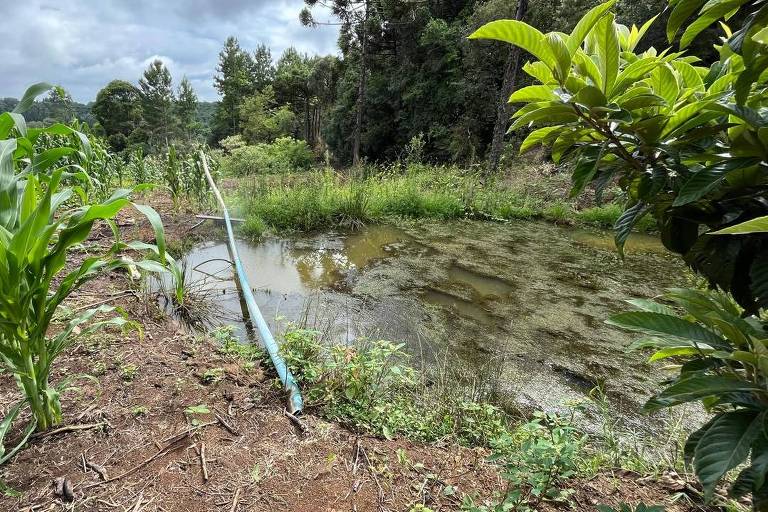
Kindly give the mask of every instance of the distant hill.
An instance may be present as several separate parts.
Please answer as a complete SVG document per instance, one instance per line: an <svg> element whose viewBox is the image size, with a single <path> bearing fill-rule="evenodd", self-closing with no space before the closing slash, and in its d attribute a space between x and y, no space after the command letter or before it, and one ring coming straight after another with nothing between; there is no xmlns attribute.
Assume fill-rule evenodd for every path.
<svg viewBox="0 0 768 512"><path fill-rule="evenodd" d="M91 125L96 122L91 113L91 107L92 103L85 104L74 101L68 104L68 107L63 107L61 103L50 102L47 98L36 102L24 114L25 120L30 123L34 123L49 124L53 122L65 121L73 115L78 119ZM7 97L5 98L0 98L0 112L12 111L20 101L15 98ZM69 116L67 111L71 109L71 113Z"/></svg>
<svg viewBox="0 0 768 512"><path fill-rule="evenodd" d="M50 124L54 122L66 121L70 117L67 112L62 112L62 105L43 99L34 103L24 115L27 122L32 123ZM218 102L199 102L197 112L197 120L202 126L205 134L209 133L210 127ZM81 121L93 125L96 121L91 112L92 102L85 104L73 101L69 105L75 117ZM19 102L15 97L0 98L0 112L5 112L13 110Z"/></svg>

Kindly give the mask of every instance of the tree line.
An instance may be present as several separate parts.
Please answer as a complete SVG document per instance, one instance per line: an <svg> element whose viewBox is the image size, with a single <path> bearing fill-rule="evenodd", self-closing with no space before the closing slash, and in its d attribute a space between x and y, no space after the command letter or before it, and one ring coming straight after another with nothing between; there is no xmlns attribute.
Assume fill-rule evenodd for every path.
<svg viewBox="0 0 768 512"><path fill-rule="evenodd" d="M222 96L212 131L212 140L239 133L249 142L265 141L286 133L305 140L319 154L327 152L338 165L355 164L362 160L384 161L397 159L411 140L424 140L424 158L438 162L476 163L491 158L497 166L512 110L505 103L513 87L525 86L530 79L516 72L531 56L496 42L469 41L466 36L488 21L504 18L519 18L548 30L570 30L587 10L594 6L598 0L522 0L518 3L505 0L333 0L322 3L331 7L332 19L318 19L315 12L316 0L305 0L307 5L298 16L307 29L325 24L340 25L339 56L311 57L288 48L272 67L269 49L261 45L252 53L242 49L235 38L228 39L221 53L215 85ZM622 1L617 8L619 22L641 24L664 9L664 0ZM647 34L643 44L666 49L662 19Z"/></svg>
<svg viewBox="0 0 768 512"><path fill-rule="evenodd" d="M519 70L531 56L516 47L509 48L495 41L469 41L466 36L489 21L506 18L520 19L546 30L570 31L583 14L599 0L362 0L328 0L332 15L330 19L318 19L315 0L306 0L306 7L297 15L308 31L322 24L340 25L339 56L309 56L289 47L275 60L266 44L250 50L242 47L236 37L228 37L220 53L214 84L221 97L217 103L201 103L186 76L176 86L168 69L158 59L149 65L136 85L116 79L103 88L89 107L69 101L78 118L92 121L117 152L143 145L145 152L163 148L173 141L206 142L214 146L227 137L238 134L250 145L288 136L303 140L319 155L327 155L334 164L342 166L367 161L397 160L411 140L424 141L423 157L433 162L486 163L494 171L508 140L523 140L525 133L506 134L513 107L505 101L513 90L529 84L531 79ZM666 15L664 0L620 0L616 8L618 22L637 25L662 12L641 43L659 49L668 47L663 29ZM36 104L49 113L60 100L52 97ZM691 50L706 59L711 45Z"/></svg>

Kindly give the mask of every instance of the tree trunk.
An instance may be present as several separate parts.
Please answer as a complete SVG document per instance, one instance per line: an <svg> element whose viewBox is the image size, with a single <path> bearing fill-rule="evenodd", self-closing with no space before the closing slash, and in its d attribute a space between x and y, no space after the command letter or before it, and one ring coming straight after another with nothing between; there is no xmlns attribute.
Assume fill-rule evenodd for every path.
<svg viewBox="0 0 768 512"><path fill-rule="evenodd" d="M513 46L510 50L506 63L504 75L497 111L497 117L494 126L493 137L488 159L488 165L486 171L486 176L490 176L496 172L498 168L503 148L504 136L506 132L509 119L511 115L511 107L508 100L514 90L518 72L521 49L517 46ZM515 19L521 21L525 17L528 7L528 0L519 0L517 10L515 15Z"/></svg>
<svg viewBox="0 0 768 512"><path fill-rule="evenodd" d="M310 122L310 103L308 95L305 99L305 104L304 108L305 112L305 140L311 148L313 144L312 138Z"/></svg>
<svg viewBox="0 0 768 512"><path fill-rule="evenodd" d="M358 92L356 111L356 117L353 142L353 166L358 167L360 160L360 152L363 110L365 101L366 80L367 70L367 27L369 12L369 4L366 0L365 7L364 20L362 25L361 38L360 77L359 75Z"/></svg>

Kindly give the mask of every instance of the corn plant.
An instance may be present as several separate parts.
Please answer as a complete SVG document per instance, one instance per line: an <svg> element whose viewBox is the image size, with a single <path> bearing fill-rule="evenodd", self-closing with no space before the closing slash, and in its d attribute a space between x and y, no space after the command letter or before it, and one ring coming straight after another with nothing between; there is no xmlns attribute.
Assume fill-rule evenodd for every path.
<svg viewBox="0 0 768 512"><path fill-rule="evenodd" d="M105 306L83 312L71 320L57 334L49 335L51 322L58 307L74 292L90 280L104 272L131 264L151 270L163 270L163 266L151 261L132 262L119 257L117 251L131 245L117 241L102 257L90 257L75 266L67 265L70 248L86 239L97 221L106 221L118 236L117 226L113 220L120 210L132 205L148 219L154 229L157 242L156 250L164 261L165 248L162 224L157 213L151 207L131 203L129 195L145 186L117 190L102 201L90 202L82 187L64 185L71 182L88 183L89 179L82 165L71 164L71 156L86 164L94 157L88 137L71 127L59 124L40 129L28 129L21 113L33 103L34 97L51 87L40 83L28 90L14 112L0 114L0 365L14 377L25 399L12 407L0 424L0 464L12 457L34 430L45 430L61 421L62 415L59 393L67 382L50 383L54 360L74 341L76 328L84 335L107 325L126 325L123 317L105 318L113 309ZM31 409L32 420L25 429L20 443L7 452L2 441L26 405ZM67 144L38 151L36 143L45 134L66 136Z"/></svg>
<svg viewBox="0 0 768 512"><path fill-rule="evenodd" d="M178 201L181 191L181 165L176 150L173 146L170 146L167 153L164 171L164 181L170 192L175 206L178 206Z"/></svg>

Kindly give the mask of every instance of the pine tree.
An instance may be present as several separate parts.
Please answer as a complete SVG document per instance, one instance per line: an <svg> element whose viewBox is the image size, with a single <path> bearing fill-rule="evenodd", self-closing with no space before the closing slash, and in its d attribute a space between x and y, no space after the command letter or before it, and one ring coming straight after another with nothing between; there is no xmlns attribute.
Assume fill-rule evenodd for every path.
<svg viewBox="0 0 768 512"><path fill-rule="evenodd" d="M273 83L275 76L275 67L272 60L271 50L265 44L259 44L253 54L253 66L252 71L253 81L253 85L258 92L263 92L265 88Z"/></svg>
<svg viewBox="0 0 768 512"><path fill-rule="evenodd" d="M185 139L189 141L193 140L199 131L200 127L197 119L198 97L191 83L185 75L181 81L177 91L176 112L181 132Z"/></svg>
<svg viewBox="0 0 768 512"><path fill-rule="evenodd" d="M174 109L174 97L170 72L160 59L156 59L148 66L139 82L144 119L147 124L150 145L156 148L162 146L167 145L174 134L176 126L176 121Z"/></svg>
<svg viewBox="0 0 768 512"><path fill-rule="evenodd" d="M250 55L241 48L236 38L230 35L219 55L219 64L217 68L218 73L214 79L214 85L221 97L214 122L213 136L217 140L239 132L239 108L244 98L256 92L253 74L254 62Z"/></svg>

